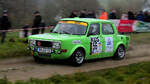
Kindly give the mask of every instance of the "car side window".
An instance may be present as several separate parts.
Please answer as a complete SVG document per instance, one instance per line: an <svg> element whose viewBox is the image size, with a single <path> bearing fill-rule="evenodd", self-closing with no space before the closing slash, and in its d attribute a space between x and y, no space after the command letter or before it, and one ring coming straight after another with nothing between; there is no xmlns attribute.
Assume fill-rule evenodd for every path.
<svg viewBox="0 0 150 84"><path fill-rule="evenodd" d="M89 34L92 35L100 35L100 24L92 24L90 25Z"/></svg>
<svg viewBox="0 0 150 84"><path fill-rule="evenodd" d="M114 30L113 29L112 24L102 24L102 31L104 35L114 34Z"/></svg>

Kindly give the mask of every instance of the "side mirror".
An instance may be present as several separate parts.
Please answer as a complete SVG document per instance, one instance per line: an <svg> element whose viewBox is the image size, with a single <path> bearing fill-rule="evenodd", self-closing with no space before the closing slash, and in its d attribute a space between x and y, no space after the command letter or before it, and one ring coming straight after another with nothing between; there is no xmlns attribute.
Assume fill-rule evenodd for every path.
<svg viewBox="0 0 150 84"><path fill-rule="evenodd" d="M54 28L54 27L50 29L50 32L53 32Z"/></svg>
<svg viewBox="0 0 150 84"><path fill-rule="evenodd" d="M92 35L94 34L92 33L88 33L87 37L91 36Z"/></svg>
<svg viewBox="0 0 150 84"><path fill-rule="evenodd" d="M51 28L50 33L54 31L52 30Z"/></svg>
<svg viewBox="0 0 150 84"><path fill-rule="evenodd" d="M52 32L55 27L56 26L49 26L50 32Z"/></svg>

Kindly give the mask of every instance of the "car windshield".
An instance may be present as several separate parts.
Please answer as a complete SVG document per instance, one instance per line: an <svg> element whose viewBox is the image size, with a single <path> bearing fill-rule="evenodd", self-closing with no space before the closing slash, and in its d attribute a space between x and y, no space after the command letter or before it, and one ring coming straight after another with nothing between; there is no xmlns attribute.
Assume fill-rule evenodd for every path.
<svg viewBox="0 0 150 84"><path fill-rule="evenodd" d="M62 21L58 23L52 32L54 33L65 34L78 35L85 35L86 33L87 27L87 23L83 22L69 21Z"/></svg>

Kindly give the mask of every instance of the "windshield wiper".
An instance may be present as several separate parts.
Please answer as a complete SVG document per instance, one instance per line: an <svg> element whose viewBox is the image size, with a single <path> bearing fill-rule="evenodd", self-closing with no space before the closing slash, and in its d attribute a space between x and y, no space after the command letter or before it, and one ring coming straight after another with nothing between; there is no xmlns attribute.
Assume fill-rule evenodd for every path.
<svg viewBox="0 0 150 84"><path fill-rule="evenodd" d="M55 31L53 32L51 33L59 33Z"/></svg>
<svg viewBox="0 0 150 84"><path fill-rule="evenodd" d="M66 32L68 31L63 31L63 33L68 34L72 34L68 32Z"/></svg>
<svg viewBox="0 0 150 84"><path fill-rule="evenodd" d="M85 35L83 34L72 34L75 35Z"/></svg>
<svg viewBox="0 0 150 84"><path fill-rule="evenodd" d="M62 31L64 32L62 33L55 31L51 33L55 33L64 34L72 34L66 31Z"/></svg>

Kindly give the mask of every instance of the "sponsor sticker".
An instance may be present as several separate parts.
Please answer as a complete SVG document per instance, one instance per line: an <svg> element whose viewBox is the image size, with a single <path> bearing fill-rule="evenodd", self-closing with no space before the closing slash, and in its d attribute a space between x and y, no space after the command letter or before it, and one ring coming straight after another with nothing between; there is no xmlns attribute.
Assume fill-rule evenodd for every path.
<svg viewBox="0 0 150 84"><path fill-rule="evenodd" d="M105 52L113 52L113 38L111 37L105 37Z"/></svg>
<svg viewBox="0 0 150 84"><path fill-rule="evenodd" d="M76 24L84 26L88 26L89 25L85 22L81 22L73 21L61 21L58 23L65 23L72 24Z"/></svg>
<svg viewBox="0 0 150 84"><path fill-rule="evenodd" d="M79 40L75 40L74 39L73 44L81 44L81 41Z"/></svg>

